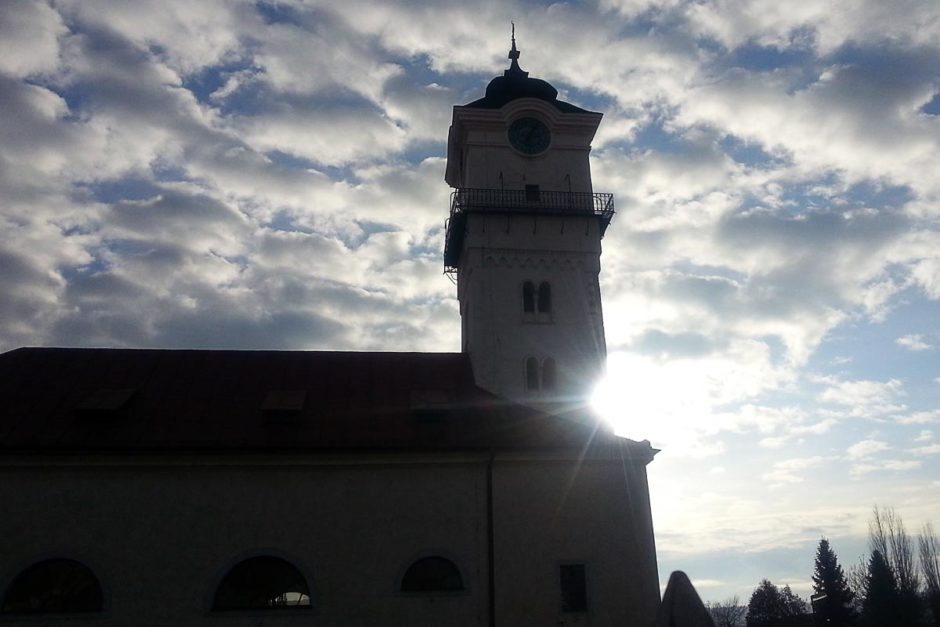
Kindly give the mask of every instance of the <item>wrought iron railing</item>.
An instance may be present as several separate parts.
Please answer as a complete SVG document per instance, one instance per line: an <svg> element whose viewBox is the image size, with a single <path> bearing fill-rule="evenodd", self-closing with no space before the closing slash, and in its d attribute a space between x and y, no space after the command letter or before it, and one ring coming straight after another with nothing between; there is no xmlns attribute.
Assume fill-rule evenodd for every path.
<svg viewBox="0 0 940 627"><path fill-rule="evenodd" d="M448 221L445 245L445 267L451 269L456 268L462 242L467 212L526 213L582 216L587 215L599 218L601 237L603 235L614 213L613 195L608 193L566 192L531 190L502 190L492 189L462 188L454 191L451 196L450 217Z"/></svg>

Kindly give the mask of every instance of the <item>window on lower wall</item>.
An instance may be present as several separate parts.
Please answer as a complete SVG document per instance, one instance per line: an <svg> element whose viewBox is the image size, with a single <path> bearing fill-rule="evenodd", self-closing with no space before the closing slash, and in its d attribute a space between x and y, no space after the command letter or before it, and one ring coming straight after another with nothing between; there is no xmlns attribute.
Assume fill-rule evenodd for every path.
<svg viewBox="0 0 940 627"><path fill-rule="evenodd" d="M98 612L103 610L103 595L99 580L89 568L79 562L69 559L58 558L41 561L29 567L17 575L8 587L2 603L2 614L40 614Z"/></svg>
<svg viewBox="0 0 940 627"><path fill-rule="evenodd" d="M555 361L551 358L546 358L542 364L542 389L546 391L551 391L555 390L557 383L557 377Z"/></svg>
<svg viewBox="0 0 940 627"><path fill-rule="evenodd" d="M588 608L588 602L586 584L586 570L584 564L561 564L560 569L560 580L561 604L563 612L586 612Z"/></svg>
<svg viewBox="0 0 940 627"><path fill-rule="evenodd" d="M462 577L458 568L451 560L438 556L429 556L417 560L410 565L402 578L400 590L404 593L452 592L462 591L464 587Z"/></svg>
<svg viewBox="0 0 940 627"><path fill-rule="evenodd" d="M223 578L215 594L213 608L220 611L243 610L309 609L311 605L309 588L306 579L296 567L282 558L271 556L260 556L247 559L235 565Z"/></svg>

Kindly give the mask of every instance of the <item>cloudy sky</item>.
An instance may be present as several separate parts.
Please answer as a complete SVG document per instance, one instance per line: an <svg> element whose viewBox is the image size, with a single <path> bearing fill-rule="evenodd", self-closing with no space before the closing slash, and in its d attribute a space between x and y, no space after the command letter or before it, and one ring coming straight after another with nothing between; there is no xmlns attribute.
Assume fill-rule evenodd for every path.
<svg viewBox="0 0 940 627"><path fill-rule="evenodd" d="M815 543L824 533L847 566L863 552L866 520L874 503L896 507L913 531L928 519L940 525L940 5L934 0L695 0L607 0L579 3L326 1L11 1L0 5L0 351L26 345L455 351L460 343L455 287L442 274L443 229L449 190L443 181L445 144L452 106L479 98L488 80L506 68L510 20L516 20L522 67L558 87L564 100L605 114L592 154L595 191L615 193L617 214L605 238L602 277L611 381L597 395L622 433L664 449L650 467L661 574L685 568L708 600L748 594L762 576L807 595Z"/></svg>

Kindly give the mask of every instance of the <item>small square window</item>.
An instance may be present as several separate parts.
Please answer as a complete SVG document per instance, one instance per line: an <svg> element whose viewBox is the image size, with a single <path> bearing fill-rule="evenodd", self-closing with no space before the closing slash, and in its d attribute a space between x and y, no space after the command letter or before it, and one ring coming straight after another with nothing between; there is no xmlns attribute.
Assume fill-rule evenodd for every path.
<svg viewBox="0 0 940 627"><path fill-rule="evenodd" d="M540 201L540 190L539 185L531 185L527 184L525 187L525 195L526 201L531 202L536 202Z"/></svg>
<svg viewBox="0 0 940 627"><path fill-rule="evenodd" d="M585 564L562 564L560 568L561 599L563 612L586 612L588 608L586 585Z"/></svg>

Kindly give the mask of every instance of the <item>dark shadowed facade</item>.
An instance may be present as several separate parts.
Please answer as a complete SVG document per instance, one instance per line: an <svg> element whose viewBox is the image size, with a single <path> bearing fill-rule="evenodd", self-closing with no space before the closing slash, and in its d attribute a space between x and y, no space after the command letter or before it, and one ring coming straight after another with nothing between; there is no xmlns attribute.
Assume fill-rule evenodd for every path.
<svg viewBox="0 0 940 627"><path fill-rule="evenodd" d="M598 280L601 238L613 214L612 198L592 190L588 154L601 115L558 101L555 89L520 70L514 43L511 68L491 83L484 98L455 109L448 150L447 182L456 189L447 234L445 266L457 276L464 351L454 354L23 348L0 355L0 623L99 625L651 625L660 602L646 471L655 449L614 435L582 405L586 386L602 369L606 352Z"/></svg>

